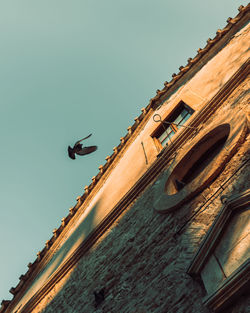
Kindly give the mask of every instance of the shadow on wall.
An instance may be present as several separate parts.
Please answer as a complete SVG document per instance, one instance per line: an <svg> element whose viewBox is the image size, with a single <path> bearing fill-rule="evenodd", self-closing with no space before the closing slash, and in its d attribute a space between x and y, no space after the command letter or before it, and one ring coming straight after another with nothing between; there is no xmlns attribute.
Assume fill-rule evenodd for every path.
<svg viewBox="0 0 250 313"><path fill-rule="evenodd" d="M84 217L82 221L75 230L63 244L55 253L52 258L46 266L40 273L34 281L28 290L23 298L25 302L39 290L47 283L48 279L53 277L53 275L56 275L59 269L65 265L66 260L70 259L72 255L81 245L91 232L96 226L96 222L95 220L100 202L99 200L91 209L83 213L82 217ZM21 308L21 312L26 312L25 306ZM59 287L62 288L63 286Z"/></svg>
<svg viewBox="0 0 250 313"><path fill-rule="evenodd" d="M96 224L95 217L96 217L101 200L99 200L88 212L84 212L83 215L84 216L83 220L65 242L55 255L51 262L53 262L54 266L54 269L58 268L82 243L96 226Z"/></svg>

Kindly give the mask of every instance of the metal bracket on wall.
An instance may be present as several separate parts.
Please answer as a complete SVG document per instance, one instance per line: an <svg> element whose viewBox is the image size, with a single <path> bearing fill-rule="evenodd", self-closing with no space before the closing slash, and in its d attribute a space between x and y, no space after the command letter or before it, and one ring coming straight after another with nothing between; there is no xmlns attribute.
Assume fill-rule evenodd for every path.
<svg viewBox="0 0 250 313"><path fill-rule="evenodd" d="M170 125L172 124L176 126L180 126L186 128L193 129L197 131L198 131L198 128L196 127L187 126L182 124L177 123L179 124L177 124L173 122L162 121L161 115L157 113L155 114L154 114L153 118L154 122L158 122L162 123L162 125L165 131L166 129L164 124ZM156 120L157 115L158 117Z"/></svg>
<svg viewBox="0 0 250 313"><path fill-rule="evenodd" d="M159 123L161 124L165 132L166 131L167 133L167 129L166 125L175 125L176 127L179 126L184 128L193 129L195 130L195 136L200 129L197 127L185 126L187 125L179 124L179 123L177 124L173 122L170 122L162 120L162 118L160 114L157 113L153 115L153 118L154 122ZM168 137L171 144L172 146L173 144L173 143L171 139L172 138L168 136L171 134L168 134L167 137L167 139Z"/></svg>
<svg viewBox="0 0 250 313"><path fill-rule="evenodd" d="M143 141L141 141L141 143L143 150L145 158L146 166L148 163L147 154L146 153Z"/></svg>

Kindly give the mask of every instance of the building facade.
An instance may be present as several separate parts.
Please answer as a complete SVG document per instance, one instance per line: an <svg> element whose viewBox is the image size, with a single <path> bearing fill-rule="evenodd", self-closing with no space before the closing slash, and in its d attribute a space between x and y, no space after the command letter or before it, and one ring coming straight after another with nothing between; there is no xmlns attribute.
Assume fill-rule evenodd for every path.
<svg viewBox="0 0 250 313"><path fill-rule="evenodd" d="M170 82L165 82L163 90L158 90L156 95L128 129L127 134L120 139L120 144L99 168L99 172L85 188L84 194L78 197L76 205L69 210L69 215L61 220L61 226L53 231L53 236L47 241L43 250L38 252L35 262L28 264L28 271L21 276L19 284L10 290L14 298L10 301L2 300L1 313L79 312L142 313L188 312L197 313L219 312L242 313L250 312L250 265L249 170L249 79L250 5L240 7L237 17L228 19L225 28L217 31L215 38L207 40L207 45L183 66Z"/></svg>

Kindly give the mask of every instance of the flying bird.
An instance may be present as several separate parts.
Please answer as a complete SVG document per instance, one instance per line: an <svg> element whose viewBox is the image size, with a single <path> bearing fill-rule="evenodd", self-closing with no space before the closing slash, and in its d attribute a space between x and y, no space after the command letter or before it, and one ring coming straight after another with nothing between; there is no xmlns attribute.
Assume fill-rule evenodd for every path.
<svg viewBox="0 0 250 313"><path fill-rule="evenodd" d="M90 137L93 134L91 134L86 137L76 142L73 148L72 149L69 145L68 148L68 154L71 159L75 159L75 154L80 155L84 155L89 154L97 150L97 146L94 146L82 147L81 141L82 141Z"/></svg>

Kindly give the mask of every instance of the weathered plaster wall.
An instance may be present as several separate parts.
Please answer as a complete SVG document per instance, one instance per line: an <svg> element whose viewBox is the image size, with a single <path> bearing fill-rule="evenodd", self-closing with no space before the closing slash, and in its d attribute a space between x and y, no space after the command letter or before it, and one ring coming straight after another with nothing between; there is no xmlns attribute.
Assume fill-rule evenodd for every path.
<svg viewBox="0 0 250 313"><path fill-rule="evenodd" d="M220 197L216 198L205 211L200 214L175 238L173 236L186 219L215 192L226 179L249 157L249 135L245 141L215 181L198 196L178 210L166 215L157 214L154 209L154 191L164 178L164 172L144 192L99 241L79 262L53 289L37 306L32 313L52 313L56 312L65 313L71 312L140 313L183 313L207 313L208 311L201 302L205 292L201 285L186 274L186 270L201 242L222 206ZM247 92L250 82L244 81L238 89L233 93L216 113L222 115L230 110L232 115L239 109L247 115L249 99ZM242 168L234 177L227 186L223 194L229 196L248 188L249 177L246 168ZM250 306L250 297L242 296L239 303L226 311L233 313L248 313ZM106 288L105 299L101 305L95 308L93 292L102 288ZM207 123L212 122L212 117Z"/></svg>
<svg viewBox="0 0 250 313"><path fill-rule="evenodd" d="M249 26L247 26L237 33L226 47L217 54L216 57L209 61L207 65L200 70L193 80L191 89L197 94L198 94L204 98L209 99L223 86L234 73L239 65L243 63L248 59L250 55L249 48L249 43L250 37ZM207 75L207 73L213 73L216 75ZM240 40L240 46L239 43L239 38Z"/></svg>

